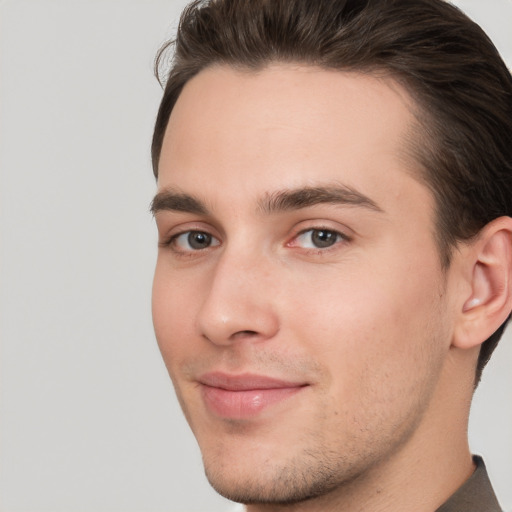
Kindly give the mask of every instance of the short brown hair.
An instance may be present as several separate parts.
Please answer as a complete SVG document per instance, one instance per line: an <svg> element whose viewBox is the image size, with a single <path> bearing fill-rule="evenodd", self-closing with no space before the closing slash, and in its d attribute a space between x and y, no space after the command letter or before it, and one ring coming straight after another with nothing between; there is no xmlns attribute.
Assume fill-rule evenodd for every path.
<svg viewBox="0 0 512 512"><path fill-rule="evenodd" d="M449 266L452 249L458 241L471 239L490 221L501 216L512 216L512 77L495 47L481 28L454 6L442 0L199 0L191 3L182 14L176 40L166 43L157 55L155 71L160 78L169 49L175 49L155 126L152 147L153 170L156 177L165 130L173 108L185 84L207 66L218 64L257 70L272 62L296 62L331 69L388 74L405 86L419 107L413 154L424 170L421 178L433 193L436 203L436 235L444 268ZM476 383L511 317L482 345L476 375Z"/></svg>

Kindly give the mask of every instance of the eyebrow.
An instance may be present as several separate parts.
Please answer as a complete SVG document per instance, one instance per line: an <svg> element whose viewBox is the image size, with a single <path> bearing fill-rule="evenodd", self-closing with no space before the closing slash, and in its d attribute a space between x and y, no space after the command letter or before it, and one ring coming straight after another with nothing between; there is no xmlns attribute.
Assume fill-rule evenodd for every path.
<svg viewBox="0 0 512 512"><path fill-rule="evenodd" d="M188 194L174 191L171 189L167 189L156 194L151 203L150 208L150 212L154 215L160 211L172 211L190 213L200 215L208 215L208 210L202 201Z"/></svg>
<svg viewBox="0 0 512 512"><path fill-rule="evenodd" d="M270 214L303 209L322 204L357 206L364 207L377 212L383 211L373 200L351 187L344 185L336 184L336 185L312 187L308 186L294 189L288 189L267 194L258 202L258 209L266 214ZM209 215L209 211L204 202L192 195L168 189L156 194L150 206L150 211L154 215L160 211L172 211L190 213L200 215Z"/></svg>
<svg viewBox="0 0 512 512"><path fill-rule="evenodd" d="M277 212L290 211L302 209L320 204L360 206L379 212L383 211L373 200L351 187L345 185L337 184L335 185L320 187L303 187L295 189L280 191L267 195L263 200L259 202L259 206L262 211L269 214Z"/></svg>

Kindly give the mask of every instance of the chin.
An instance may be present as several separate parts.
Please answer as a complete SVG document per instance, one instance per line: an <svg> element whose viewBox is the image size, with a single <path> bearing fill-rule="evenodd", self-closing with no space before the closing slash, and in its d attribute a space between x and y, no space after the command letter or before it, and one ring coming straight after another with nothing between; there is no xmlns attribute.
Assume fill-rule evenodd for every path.
<svg viewBox="0 0 512 512"><path fill-rule="evenodd" d="M238 460L232 457L213 457L209 460L204 458L205 472L210 485L221 495L232 501L247 504L263 504L286 505L303 502L341 491L345 484L352 481L359 474L338 455L330 457L320 453L306 452L294 459L289 459L285 461L270 457L256 461L252 455L259 451L255 446L253 450L239 451Z"/></svg>
<svg viewBox="0 0 512 512"><path fill-rule="evenodd" d="M222 496L232 501L247 504L263 504L286 505L307 501L332 492L340 484L322 476L321 480L315 480L309 472L305 474L295 470L283 470L275 472L274 475L268 474L266 468L260 471L253 469L251 476L221 474L217 471L206 471L206 475L212 487Z"/></svg>

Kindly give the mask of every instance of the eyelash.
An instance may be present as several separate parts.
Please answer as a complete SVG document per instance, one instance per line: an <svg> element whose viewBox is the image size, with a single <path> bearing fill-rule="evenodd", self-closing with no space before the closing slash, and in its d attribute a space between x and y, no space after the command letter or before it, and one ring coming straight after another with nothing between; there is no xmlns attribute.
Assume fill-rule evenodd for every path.
<svg viewBox="0 0 512 512"><path fill-rule="evenodd" d="M315 253L324 253L334 249L339 243L344 242L349 242L350 238L345 234L337 230L327 227L316 227L312 227L301 231L293 237L292 241L286 245L290 247L295 247L294 242L305 236L306 234L311 233L310 238L316 233L318 234L322 233L334 236L334 240L332 244L324 247L316 247L302 248L311 251L315 251Z"/></svg>
<svg viewBox="0 0 512 512"><path fill-rule="evenodd" d="M166 247L170 247L175 252L181 254L187 254L197 252L201 252L208 249L210 246L203 249L199 249L181 250L176 248L177 240L181 237L187 235L198 234L203 235L214 240L218 241L217 237L209 233L205 230L195 229L189 229L172 235L165 240L159 243L159 247L165 248ZM212 246L215 247L221 244L220 242Z"/></svg>
<svg viewBox="0 0 512 512"><path fill-rule="evenodd" d="M169 246L177 255L185 257L190 257L198 254L222 244L216 237L205 230L195 229L190 229L172 235L167 239L159 243L159 247L165 248ZM335 237L334 242L330 245L323 247L303 247L301 248L310 253L320 254L328 252L335 249L337 245L344 242L348 242L352 239L342 232L326 227L317 226L305 229L294 235L291 241L286 243L286 247L301 249L295 242L310 232L312 237L315 232L318 234L322 232ZM213 245L209 244L207 247L195 249L179 249L177 246L178 239L186 235L189 237L193 234L204 235L212 241L217 241Z"/></svg>

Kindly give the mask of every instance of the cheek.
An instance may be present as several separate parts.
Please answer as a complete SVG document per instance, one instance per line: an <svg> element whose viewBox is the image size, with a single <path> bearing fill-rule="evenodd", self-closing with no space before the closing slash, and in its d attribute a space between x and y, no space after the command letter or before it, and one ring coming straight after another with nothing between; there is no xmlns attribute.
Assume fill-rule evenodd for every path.
<svg viewBox="0 0 512 512"><path fill-rule="evenodd" d="M442 367L443 323L437 325L438 317L434 290L429 295L419 281L401 280L391 272L386 279L353 274L332 284L332 288L311 289L307 301L298 306L304 313L295 317L296 336L304 345L308 344L312 355L324 370L327 377L321 384L325 405L324 409L333 412L326 421L335 426L331 432L348 432L347 451L352 440L361 437L370 445L377 430L384 440L410 432L429 403Z"/></svg>
<svg viewBox="0 0 512 512"><path fill-rule="evenodd" d="M302 284L302 288L309 290L307 294L294 294L295 300L290 312L290 325L298 339L311 350L327 367L336 386L365 389L365 386L355 386L354 381L366 381L366 388L373 381L395 379L398 390L405 380L424 377L432 358L440 357L443 347L443 322L439 305L440 295L440 275L436 261L432 260L430 266L424 264L404 272L404 266L397 261L385 268L367 264L360 271L353 267L348 272L343 269L332 269L329 276L317 276Z"/></svg>
<svg viewBox="0 0 512 512"><path fill-rule="evenodd" d="M155 272L152 293L152 311L153 323L156 337L161 353L168 368L173 365L181 358L180 351L182 345L178 340L191 339L194 323L189 320L193 317L193 303L191 299L191 286L187 286L164 265L158 262Z"/></svg>

